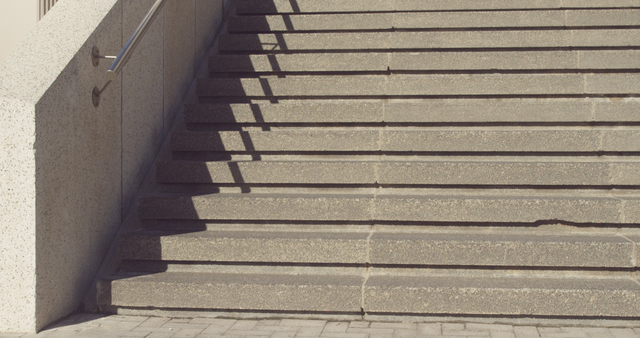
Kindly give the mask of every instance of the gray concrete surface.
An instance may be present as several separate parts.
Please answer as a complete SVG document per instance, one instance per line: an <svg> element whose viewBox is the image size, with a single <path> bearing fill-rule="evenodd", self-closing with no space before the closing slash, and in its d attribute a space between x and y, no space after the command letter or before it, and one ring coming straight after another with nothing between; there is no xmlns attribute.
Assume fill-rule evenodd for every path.
<svg viewBox="0 0 640 338"><path fill-rule="evenodd" d="M109 315L79 313L71 316L37 334L0 334L0 338L75 337L97 338L102 337L186 338L256 337L273 338L407 338L416 337L431 338L452 337L526 338L640 338L640 322L610 323L602 323L596 326L592 323L548 321L534 324L528 323L511 323L505 319L484 322L480 320L473 321L463 318L447 318L427 317L417 320L415 318L393 321L346 320L306 319L267 319L258 317L253 319L233 319L221 318Z"/></svg>
<svg viewBox="0 0 640 338"><path fill-rule="evenodd" d="M361 308L361 291L362 277L355 275L311 275L307 274L293 275L263 274L238 274L182 272L166 272L144 275L118 275L98 282L98 303L102 306L173 308L178 309L189 303L189 309L217 309L283 311L322 311L359 313Z"/></svg>
<svg viewBox="0 0 640 338"><path fill-rule="evenodd" d="M392 273L386 268L347 269L337 274L338 268L276 268L268 266L256 269L249 267L234 267L236 272L215 271L216 267L192 265L188 267L170 266L168 271L122 272L98 282L98 302L105 310L114 307L133 310L176 309L211 311L285 311L292 313L309 311L338 315L379 314L383 315L404 314L478 315L547 317L640 318L640 284L637 280L622 276L593 276L557 274L539 274L534 271L470 271L415 269L409 273Z"/></svg>
<svg viewBox="0 0 640 338"><path fill-rule="evenodd" d="M332 152L341 151L364 152L380 151L389 152L534 152L586 153L604 151L613 152L636 152L640 150L640 130L634 127L611 128L607 127L585 127L557 128L537 127L524 129L516 127L460 127L436 128L430 127L397 129L372 127L367 129L349 128L339 128L326 130L298 128L294 130L252 131L220 131L215 132L183 131L172 134L172 150L194 152L221 151L249 152L272 151L282 152L303 151Z"/></svg>
<svg viewBox="0 0 640 338"><path fill-rule="evenodd" d="M486 316L485 320L548 318L640 318L640 286L636 271L640 202L636 158L640 142L637 113L640 78L637 74L637 9L622 9L638 2L554 1L432 1L278 1L240 1L239 13L287 13L275 16L245 16L231 20L231 33L219 40L223 55L210 58L209 78L198 80L198 103L187 106L184 124L180 123L172 137L173 158L163 157L157 168L158 185L139 201L141 231L121 237L122 270L98 283L101 309L122 314L178 314L198 310L213 316L222 312L232 317L316 316L371 317L446 315ZM501 337L550 332L530 327L520 330L500 325L501 332L474 331L479 327L465 324L458 330L431 327L421 334ZM352 331L365 338L375 324ZM381 330L374 337L392 337L396 331ZM576 9L611 7L600 11Z"/></svg>
<svg viewBox="0 0 640 338"><path fill-rule="evenodd" d="M632 224L640 221L640 216L637 212L640 202L637 196L614 196L610 194L567 191L548 194L542 191L479 192L475 191L463 192L459 191L439 193L432 191L411 194L407 192L360 194L302 193L293 190L281 192L276 191L246 194L236 193L190 195L186 194L167 196L147 196L140 199L138 211L142 219L207 220L333 221L360 221L439 222L489 222L534 223L540 221L558 221L593 224Z"/></svg>
<svg viewBox="0 0 640 338"><path fill-rule="evenodd" d="M156 231L150 230L129 234L120 238L120 256L127 260L151 260L209 262L243 262L327 264L357 264L435 266L553 267L632 268L638 264L635 260L636 243L632 238L609 231L601 231L596 234L570 232L566 233L511 233L507 231L494 230L490 233L479 231L438 232L433 230L413 231L371 229L356 232L352 227L339 232L333 229L320 230L324 227L316 225L316 231L302 231L280 226L279 230L246 230L248 225L237 225L235 230L212 230L178 234L167 231Z"/></svg>
<svg viewBox="0 0 640 338"><path fill-rule="evenodd" d="M575 47L631 47L637 45L640 40L635 33L635 29L596 29L592 30L531 30L477 31L410 31L388 32L307 33L247 34L238 34L222 36L220 42L220 49L225 52L236 51L253 51L257 52L268 51L340 50L399 49L498 48L542 48Z"/></svg>
<svg viewBox="0 0 640 338"><path fill-rule="evenodd" d="M489 70L579 70L602 69L633 69L639 66L638 56L640 51L630 50L598 50L594 51L484 51L462 52L457 51L441 52L355 53L320 53L264 55L260 54L246 55L216 55L210 59L210 70L213 75L219 72L326 72L347 71L351 72L366 71L417 71Z"/></svg>
<svg viewBox="0 0 640 338"><path fill-rule="evenodd" d="M573 186L640 185L640 178L636 175L638 163L634 162L603 163L599 161L590 161L579 158L564 157L562 161L552 162L548 159L540 158L535 162L498 161L482 161L472 157L462 157L449 161L425 157L421 160L400 162L396 161L326 161L243 161L221 162L169 161L158 162L156 173L159 183L265 184L334 184L355 185L359 184L406 185L487 185Z"/></svg>
<svg viewBox="0 0 640 338"><path fill-rule="evenodd" d="M638 9L619 9L615 10L547 10L534 11L438 12L367 13L344 14L338 13L330 15L272 15L257 17L250 17L242 16L229 18L229 31L234 33L243 32L270 32L301 31L362 30L415 29L444 28L502 28L525 27L563 27L634 26L639 24Z"/></svg>
<svg viewBox="0 0 640 338"><path fill-rule="evenodd" d="M227 97L246 98L296 97L301 98L328 97L339 97L346 98L350 96L363 97L400 97L413 96L417 97L484 96L560 96L631 95L640 91L640 75L634 73L620 74L604 74L453 74L397 75L392 76L376 75L333 76L327 75L278 77L274 76L266 76L259 78L227 78L199 79L198 84L198 96L223 98Z"/></svg>
<svg viewBox="0 0 640 338"><path fill-rule="evenodd" d="M103 55L117 55L124 43L155 1L149 0L95 0L89 5L83 0L59 1L54 8L0 65L0 141L3 151L0 157L0 170L3 174L0 202L4 209L1 213L0 300L0 332L10 330L33 331L72 312L79 307L141 184L194 76L194 69L209 48L222 13L222 0L171 0L151 27L122 73L103 93L99 107L92 105L91 93L94 86L101 88L106 82L105 73L111 63L104 60L96 67L92 64L90 54L95 45Z"/></svg>
<svg viewBox="0 0 640 338"><path fill-rule="evenodd" d="M578 99L475 99L407 100L355 100L343 101L335 100L331 102L307 100L303 101L287 100L280 101L277 105L261 102L250 104L190 104L185 106L185 122L192 123L330 123L334 124L349 123L373 123L377 122L400 123L446 123L463 122L467 123L488 122L510 123L515 122L631 122L637 120L637 112L640 107L640 101L633 99L620 100L613 98L607 98L586 100Z"/></svg>
<svg viewBox="0 0 640 338"><path fill-rule="evenodd" d="M394 11L427 11L450 10L487 10L510 9L552 9L575 8L615 8L638 7L640 3L636 0L615 1L611 0L607 1L581 1L577 0L565 1L542 0L525 2L515 0L489 1L458 0L452 1L431 1L427 2L419 0L400 0L393 2L389 2L381 0L370 1L365 4L356 0L339 0L326 3L309 0L298 0L294 3L284 0L278 0L266 2L257 0L243 0L238 2L238 14L278 13L359 12Z"/></svg>

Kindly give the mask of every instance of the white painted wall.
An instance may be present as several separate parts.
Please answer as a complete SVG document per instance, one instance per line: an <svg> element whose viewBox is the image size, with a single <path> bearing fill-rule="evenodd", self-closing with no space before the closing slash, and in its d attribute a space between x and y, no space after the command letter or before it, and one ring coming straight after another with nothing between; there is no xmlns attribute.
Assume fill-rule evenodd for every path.
<svg viewBox="0 0 640 338"><path fill-rule="evenodd" d="M39 19L39 0L0 0L0 63L4 60L8 53L14 49L17 45L36 24Z"/></svg>

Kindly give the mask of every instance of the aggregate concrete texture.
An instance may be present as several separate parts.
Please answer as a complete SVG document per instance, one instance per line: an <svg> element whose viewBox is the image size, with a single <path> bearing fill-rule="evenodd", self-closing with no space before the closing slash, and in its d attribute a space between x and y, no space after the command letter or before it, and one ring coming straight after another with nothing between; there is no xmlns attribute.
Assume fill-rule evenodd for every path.
<svg viewBox="0 0 640 338"><path fill-rule="evenodd" d="M629 278L599 278L536 276L518 276L497 270L492 276L467 276L452 272L435 272L427 270L421 275L409 275L368 272L336 274L324 273L315 268L316 273L224 273L171 271L148 274L119 274L98 283L99 304L106 307L178 309L187 299L191 310L202 309L221 311L245 310L294 311L309 311L348 315L377 314L406 314L552 316L572 316L612 318L632 318L640 316L640 284Z"/></svg>
<svg viewBox="0 0 640 338"><path fill-rule="evenodd" d="M157 166L157 174L158 182L169 183L239 183L306 184L371 184L375 182L375 164L364 162L284 162L210 162L206 163L198 162L159 162Z"/></svg>
<svg viewBox="0 0 640 338"><path fill-rule="evenodd" d="M2 215L2 256L0 260L0 301L12 311L0 311L0 332L32 332L78 308L131 203L133 193L137 190L176 111L164 106L162 102L180 103L186 90L167 88L167 78L174 84L189 84L194 76L196 49L208 49L208 46L196 46L195 7L183 6L183 0L171 1L150 29L121 75L103 93L99 107L93 107L90 91L96 86L101 88L106 82L104 73L110 64L104 60L95 68L90 57L93 46L97 46L102 54L115 55L154 1L96 0L88 7L85 0L60 1L0 66L0 114L3 122L2 137L7 156L1 156L3 191L12 191L0 197L2 206L16 205ZM191 19L184 29L166 29L167 9L178 4L183 13L190 8ZM201 22L199 43L211 40L211 22ZM181 48L173 48L172 40L191 46L187 59L175 55ZM215 11L222 12L222 6L216 6ZM179 12L170 10L169 16Z"/></svg>
<svg viewBox="0 0 640 338"><path fill-rule="evenodd" d="M358 313L361 309L361 276L335 275L303 275L235 274L172 272L164 272L155 274L99 281L99 296L110 295L109 299L99 299L99 304L141 307L178 308L187 300L191 309L236 309L282 311L330 311Z"/></svg>
<svg viewBox="0 0 640 338"><path fill-rule="evenodd" d="M158 162L156 170L157 181L163 183L266 184L342 184L349 185L360 184L405 185L409 184L426 185L490 185L575 186L640 185L640 178L637 177L638 163L630 162L603 163L598 161L585 161L578 158L567 158L557 162L534 162L480 161L471 157L465 157L454 161L430 160L404 162L398 161L384 161L380 163L368 161L262 161L202 162L181 161Z"/></svg>
<svg viewBox="0 0 640 338"><path fill-rule="evenodd" d="M522 11L474 11L428 12L376 13L357 13L345 14L337 13L329 15L268 15L260 17L239 16L230 18L228 30L233 33L242 32L329 31L336 30L380 30L403 29L458 28L498 28L531 27L546 28L598 26L608 27L615 26L636 26L640 21L638 17L638 9L627 9L610 10L554 10Z"/></svg>
<svg viewBox="0 0 640 338"><path fill-rule="evenodd" d="M154 156L164 137L163 127L165 123L164 110L164 101L156 99L163 96L164 79L163 70L164 53L162 49L164 38L164 15L160 14L140 42L139 48L142 52L134 53L129 60L127 70L122 76L122 138L127 143L126 150L122 155L122 188L125 193L123 197L123 206L131 205L144 176L140 174L141 168L149 168ZM152 0L139 1L128 0L123 2L123 36L130 36L135 30L153 4ZM105 53L117 53L116 49L112 51L100 50ZM143 87L147 90L138 90Z"/></svg>
<svg viewBox="0 0 640 338"><path fill-rule="evenodd" d="M185 105L185 122L190 123L334 123L374 123L378 122L401 123L456 122L625 122L637 121L637 112L640 107L640 101L633 99L622 100L606 99L597 100L543 99L468 99L462 100L451 99L447 100L409 101L400 102L391 100L379 101L366 101L354 100L330 103L309 101L305 102L282 102L276 105L260 103L248 104L215 104Z"/></svg>
<svg viewBox="0 0 640 338"><path fill-rule="evenodd" d="M401 49L437 49L474 48L540 48L585 47L631 47L637 45L640 40L635 33L636 29L604 29L582 30L515 30L493 31L410 31L388 32L300 33L290 34L286 33L266 34L237 34L221 36L220 49L225 52L236 51L275 51L362 50Z"/></svg>
<svg viewBox="0 0 640 338"><path fill-rule="evenodd" d="M556 279L552 278L492 278L464 277L452 278L447 276L439 277L417 277L371 276L367 281L364 293L365 307L368 311L408 313L479 314L488 315L492 314L570 316L602 316L637 317L640 313L638 303L640 295L640 285L631 279L611 280L586 280L567 278Z"/></svg>
<svg viewBox="0 0 640 338"><path fill-rule="evenodd" d="M205 97L248 97L252 98L287 97L338 97L357 96L385 97L478 96L548 96L552 95L563 96L596 95L629 95L640 91L640 75L628 73L627 74L478 74L444 75L440 74L418 75L355 75L347 77L333 76L295 76L284 78L269 76L258 78L219 78L198 80L198 95Z"/></svg>
<svg viewBox="0 0 640 338"><path fill-rule="evenodd" d="M609 234L516 234L495 230L488 234L477 232L454 232L442 233L436 232L358 231L299 231L291 230L269 231L247 231L240 228L234 231L228 230L204 231L179 234L160 231L147 231L129 234L120 238L120 253L123 259L205 262L253 262L318 263L329 264L334 263L408 266L480 266L511 267L519 266L632 268L636 266L634 252L636 244L632 238Z"/></svg>
<svg viewBox="0 0 640 338"><path fill-rule="evenodd" d="M372 128L366 130L340 129L326 131L312 130L242 131L198 132L182 131L172 134L172 151L246 151L250 152L271 151L285 152L290 151L348 151L425 152L557 152L565 153L609 151L613 152L628 151L635 152L640 150L640 132L633 128L626 129L577 127L569 129L543 128L520 129L505 127L493 128L447 128L447 130L425 128L405 131L389 129L376 130Z"/></svg>
<svg viewBox="0 0 640 338"><path fill-rule="evenodd" d="M420 336L426 338L459 337L528 338L552 337L575 338L640 338L640 326L637 322L607 323L556 321L542 321L538 323L524 323L495 320L471 320L463 318L428 317L405 319L399 318L394 321L374 321L358 319L349 320L345 319L295 319L291 318L277 319L261 318L239 319L192 317L139 316L128 315L110 315L79 313L73 315L35 335L9 334L0 334L0 338L75 337L145 337L149 338L172 337L199 338L252 336L273 337L287 337L292 336L314 338L326 337L371 338L381 337L396 338Z"/></svg>
<svg viewBox="0 0 640 338"><path fill-rule="evenodd" d="M574 51L550 51L474 51L470 52L448 51L441 52L355 53L317 53L287 54L217 55L210 58L209 67L211 73L274 72L331 72L345 71L354 72L421 71L484 70L583 70L606 69L634 69L640 65L638 58L640 51L628 50Z"/></svg>
<svg viewBox="0 0 640 338"><path fill-rule="evenodd" d="M631 267L635 265L633 257L634 243L626 238L614 236L564 235L521 235L493 233L491 235L478 233L385 233L374 233L370 240L370 260L372 264L456 266L550 266L567 267L571 266L608 267L616 266L623 267Z"/></svg>
<svg viewBox="0 0 640 338"><path fill-rule="evenodd" d="M157 233L139 233L120 238L121 255L125 259L151 260L200 261L226 261L271 262L326 263L361 263L366 261L368 232L289 232L233 231L207 231L203 232L177 235Z"/></svg>
<svg viewBox="0 0 640 338"><path fill-rule="evenodd" d="M0 301L3 305L0 315L0 332L33 332L55 320L69 314L77 308L105 251L113 237L121 216L121 190L110 182L120 182L120 153L120 80L113 83L100 108L95 109L91 103L90 90L104 78L104 71L92 66L90 56L92 46L97 45L106 50L119 50L121 41L121 4L114 0L98 0L88 7L84 1L71 0L59 3L0 65L0 108L3 154L0 158L4 194L0 195L1 214L0 265ZM69 243L67 238L83 238Z"/></svg>
<svg viewBox="0 0 640 338"><path fill-rule="evenodd" d="M320 195L308 194L253 194L215 194L191 196L148 196L140 199L138 210L142 219L272 220L305 221L365 221L446 222L479 222L534 223L540 221L559 220L578 223L628 224L638 222L640 216L635 212L640 210L640 200L633 198L622 199L606 195L592 195L580 196L576 194L564 196L560 195L531 194L517 197L491 194L452 195L358 195L354 194L336 195L324 194Z"/></svg>
<svg viewBox="0 0 640 338"><path fill-rule="evenodd" d="M407 0L399 0L392 2L380 0L368 1L366 4L356 0L343 0L327 2L319 2L311 0L299 0L294 3L284 0L277 0L266 2L258 0L240 0L238 4L238 14L292 13L317 13L340 12L365 12L388 11L435 11L458 10L488 10L511 9L552 9L575 8L615 8L638 7L640 3L636 0L612 1L602 1L592 0L588 1L572 0L559 1L547 0L540 0L523 2L515 0L491 1L458 0L450 1L443 0L435 1Z"/></svg>

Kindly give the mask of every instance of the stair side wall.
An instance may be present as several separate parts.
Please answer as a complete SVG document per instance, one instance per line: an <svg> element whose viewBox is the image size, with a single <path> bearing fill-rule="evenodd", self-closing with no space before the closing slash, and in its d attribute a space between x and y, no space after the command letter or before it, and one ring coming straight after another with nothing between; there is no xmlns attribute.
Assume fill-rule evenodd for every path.
<svg viewBox="0 0 640 338"><path fill-rule="evenodd" d="M104 91L99 108L94 108L91 99L92 88L105 84L104 73L111 63L102 60L97 68L91 62L91 48L96 45L105 55L116 55L155 0L94 0L89 6L86 0L66 0L57 4L0 65L0 259L0 332L34 332L78 309L91 283L164 139L222 18L228 0L170 0L145 36L121 75Z"/></svg>

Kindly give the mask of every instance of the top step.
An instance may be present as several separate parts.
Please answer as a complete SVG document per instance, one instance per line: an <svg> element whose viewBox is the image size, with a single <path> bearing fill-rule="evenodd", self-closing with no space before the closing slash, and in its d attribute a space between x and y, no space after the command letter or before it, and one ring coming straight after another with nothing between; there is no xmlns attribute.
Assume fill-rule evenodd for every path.
<svg viewBox="0 0 640 338"><path fill-rule="evenodd" d="M420 0L333 0L329 1L307 0L239 0L237 4L237 14L302 13L361 12L424 11L484 10L538 9L563 9L586 8L621 8L640 7L640 0L531 0L527 1L519 0L432 0L428 1Z"/></svg>

